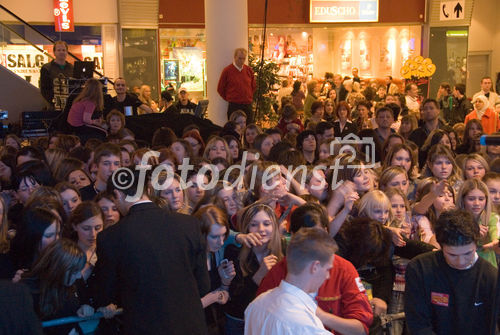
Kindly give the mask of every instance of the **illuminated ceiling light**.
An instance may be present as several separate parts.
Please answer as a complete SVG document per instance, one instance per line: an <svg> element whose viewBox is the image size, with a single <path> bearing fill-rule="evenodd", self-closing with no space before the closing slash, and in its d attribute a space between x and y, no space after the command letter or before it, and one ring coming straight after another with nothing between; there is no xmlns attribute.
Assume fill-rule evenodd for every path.
<svg viewBox="0 0 500 335"><path fill-rule="evenodd" d="M467 37L468 35L468 31L466 30L449 30L451 31L447 31L446 34L447 37Z"/></svg>

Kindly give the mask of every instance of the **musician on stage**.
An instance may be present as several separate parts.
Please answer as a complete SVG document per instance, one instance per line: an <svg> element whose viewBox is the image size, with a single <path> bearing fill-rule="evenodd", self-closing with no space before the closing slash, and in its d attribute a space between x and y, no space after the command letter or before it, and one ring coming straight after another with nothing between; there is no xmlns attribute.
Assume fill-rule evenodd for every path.
<svg viewBox="0 0 500 335"><path fill-rule="evenodd" d="M56 41L53 46L53 51L55 59L48 63L43 65L41 69L40 86L40 90L42 95L46 101L48 109L53 110L54 108L54 85L53 83L55 79L61 76L67 78L72 77L73 73L73 65L66 60L68 53L68 44L64 41Z"/></svg>

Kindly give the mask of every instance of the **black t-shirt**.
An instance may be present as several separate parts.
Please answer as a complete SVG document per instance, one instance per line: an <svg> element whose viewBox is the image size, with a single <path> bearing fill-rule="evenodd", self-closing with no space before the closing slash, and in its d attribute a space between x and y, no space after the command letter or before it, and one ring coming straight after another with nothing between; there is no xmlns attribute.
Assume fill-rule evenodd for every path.
<svg viewBox="0 0 500 335"><path fill-rule="evenodd" d="M194 116L197 105L194 103L190 101L185 105L181 105L180 100L175 106L179 113L184 114L190 114Z"/></svg>
<svg viewBox="0 0 500 335"><path fill-rule="evenodd" d="M58 76L62 74L65 78L69 78L73 76L73 65L67 62L62 66L58 64L53 60L52 61L43 65L40 72L40 91L42 95L49 104L53 105L54 90L53 83L54 79L60 77Z"/></svg>
<svg viewBox="0 0 500 335"><path fill-rule="evenodd" d="M111 109L116 109L120 111L125 114L125 108L126 106L130 106L132 107L133 115L138 115L137 110L137 108L143 104L136 95L132 95L127 93L125 98L124 101L120 102L117 99L117 97L113 97L111 100L110 106L106 109L109 111L113 110ZM125 115L128 116L130 115Z"/></svg>

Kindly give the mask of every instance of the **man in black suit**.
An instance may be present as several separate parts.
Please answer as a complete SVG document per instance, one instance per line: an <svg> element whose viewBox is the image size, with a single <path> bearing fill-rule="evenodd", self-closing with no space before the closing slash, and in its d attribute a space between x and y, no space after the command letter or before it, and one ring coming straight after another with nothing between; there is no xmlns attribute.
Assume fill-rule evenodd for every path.
<svg viewBox="0 0 500 335"><path fill-rule="evenodd" d="M145 192L146 178L140 176L141 172L136 171L126 174L121 170L117 170L108 181L108 191L116 195L118 207L123 217L117 224L100 233L97 239L97 263L95 269L95 277L96 307L116 304L124 308L123 323L124 334L130 335L167 334L207 334L201 299L208 292L210 287L206 259L206 249L198 222L195 218L175 213L170 213L151 202Z"/></svg>

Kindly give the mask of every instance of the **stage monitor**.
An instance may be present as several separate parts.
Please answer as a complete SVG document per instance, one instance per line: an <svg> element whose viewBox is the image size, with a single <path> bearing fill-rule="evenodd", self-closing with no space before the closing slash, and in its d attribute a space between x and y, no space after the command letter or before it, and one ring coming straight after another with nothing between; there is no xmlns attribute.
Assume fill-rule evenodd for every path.
<svg viewBox="0 0 500 335"><path fill-rule="evenodd" d="M197 106L196 106L194 114L198 117L200 118L204 118L206 117L206 113L208 106L209 100L200 100Z"/></svg>
<svg viewBox="0 0 500 335"><path fill-rule="evenodd" d="M93 73L95 68L95 63L92 61L75 61L74 66L73 77L77 79L88 79L93 77Z"/></svg>

